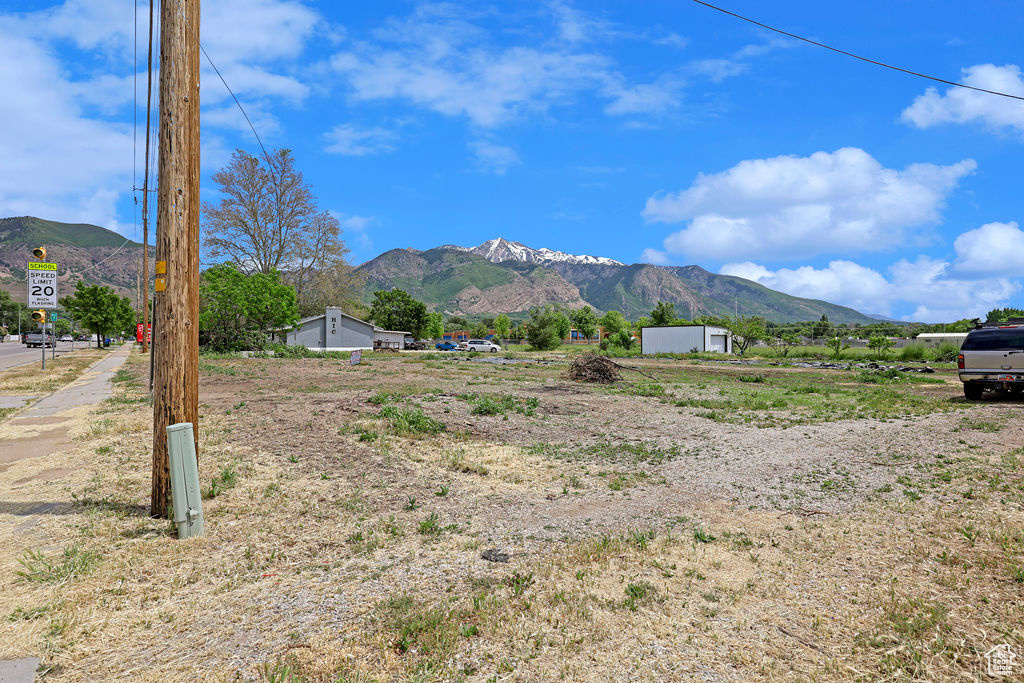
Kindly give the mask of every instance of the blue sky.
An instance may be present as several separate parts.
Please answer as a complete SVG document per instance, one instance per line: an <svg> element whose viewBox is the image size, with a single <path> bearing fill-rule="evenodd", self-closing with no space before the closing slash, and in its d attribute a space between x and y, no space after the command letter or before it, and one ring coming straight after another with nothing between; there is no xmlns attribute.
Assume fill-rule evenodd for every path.
<svg viewBox="0 0 1024 683"><path fill-rule="evenodd" d="M499 235L531 245L638 262L693 265L757 280L770 287L902 319L937 321L981 315L994 306L1024 306L1024 203L1021 198L1024 102L950 87L880 68L779 36L691 2L335 3L288 0L222 0L204 3L202 41L251 116L267 147L290 147L323 206L338 215L356 263L395 247L470 246ZM131 185L141 183L146 8L140 4L137 55L131 1L69 0L65 2L0 2L0 151L0 216L25 215L104 225L136 239L139 233ZM841 48L944 78L1024 96L1019 36L1024 32L1024 7L1016 2L864 1L759 3L748 0L721 0L730 10ZM237 147L257 153L257 142L208 66L202 79L204 200L217 199L210 177Z"/></svg>

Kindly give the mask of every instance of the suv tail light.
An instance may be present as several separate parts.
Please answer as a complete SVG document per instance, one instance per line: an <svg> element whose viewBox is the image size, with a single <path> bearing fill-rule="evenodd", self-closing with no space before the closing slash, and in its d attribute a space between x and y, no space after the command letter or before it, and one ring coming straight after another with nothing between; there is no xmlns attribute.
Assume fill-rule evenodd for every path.
<svg viewBox="0 0 1024 683"><path fill-rule="evenodd" d="M964 353L963 355L962 353L958 355L957 360L958 369L962 370L965 369L965 364Z"/></svg>

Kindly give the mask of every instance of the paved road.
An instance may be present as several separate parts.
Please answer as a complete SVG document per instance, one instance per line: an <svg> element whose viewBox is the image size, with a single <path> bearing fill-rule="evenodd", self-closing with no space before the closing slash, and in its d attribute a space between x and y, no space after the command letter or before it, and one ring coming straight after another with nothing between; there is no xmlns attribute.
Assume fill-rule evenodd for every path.
<svg viewBox="0 0 1024 683"><path fill-rule="evenodd" d="M11 340L0 344L0 371L33 362L41 362L41 350L37 348L29 348L19 342ZM58 357L72 351L72 347L76 350L86 349L86 342L57 342L56 353ZM51 349L47 348L47 360L50 360L53 354Z"/></svg>

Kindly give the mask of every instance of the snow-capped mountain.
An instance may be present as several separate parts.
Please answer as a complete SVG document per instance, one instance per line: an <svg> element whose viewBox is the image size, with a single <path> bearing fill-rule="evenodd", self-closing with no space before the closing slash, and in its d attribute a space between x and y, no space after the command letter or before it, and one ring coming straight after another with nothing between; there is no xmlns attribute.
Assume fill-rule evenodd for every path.
<svg viewBox="0 0 1024 683"><path fill-rule="evenodd" d="M518 261L528 263L546 264L551 263L563 263L593 265L625 265L621 262L605 257L598 257L587 255L576 255L544 248L534 249L519 242L509 241L501 237L489 240L478 246L469 248L446 244L443 248L453 249L472 253L482 256L491 262L498 263L506 261Z"/></svg>

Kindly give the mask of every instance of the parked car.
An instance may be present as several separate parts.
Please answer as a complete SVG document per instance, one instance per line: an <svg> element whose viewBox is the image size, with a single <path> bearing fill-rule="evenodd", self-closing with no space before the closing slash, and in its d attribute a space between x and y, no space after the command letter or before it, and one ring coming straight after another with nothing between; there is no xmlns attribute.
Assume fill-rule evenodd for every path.
<svg viewBox="0 0 1024 683"><path fill-rule="evenodd" d="M472 351L495 352L502 350L500 346L487 340L475 339L471 339L462 343L466 346L466 350Z"/></svg>
<svg viewBox="0 0 1024 683"><path fill-rule="evenodd" d="M456 344L449 341L438 343L434 346L437 350L448 351L453 350L457 348Z"/></svg>
<svg viewBox="0 0 1024 683"><path fill-rule="evenodd" d="M961 347L958 357L959 378L963 383L964 396L969 400L979 400L986 390L1000 390L1012 393L1024 393L1024 321L1015 320L1011 323L1001 324L986 323L969 332Z"/></svg>
<svg viewBox="0 0 1024 683"><path fill-rule="evenodd" d="M74 342L74 338L69 334L68 334L61 336L59 340L61 342Z"/></svg>
<svg viewBox="0 0 1024 683"><path fill-rule="evenodd" d="M37 347L55 347L55 339L53 335L49 333L46 334L45 339L42 332L30 333L25 336L25 345L30 348Z"/></svg>

